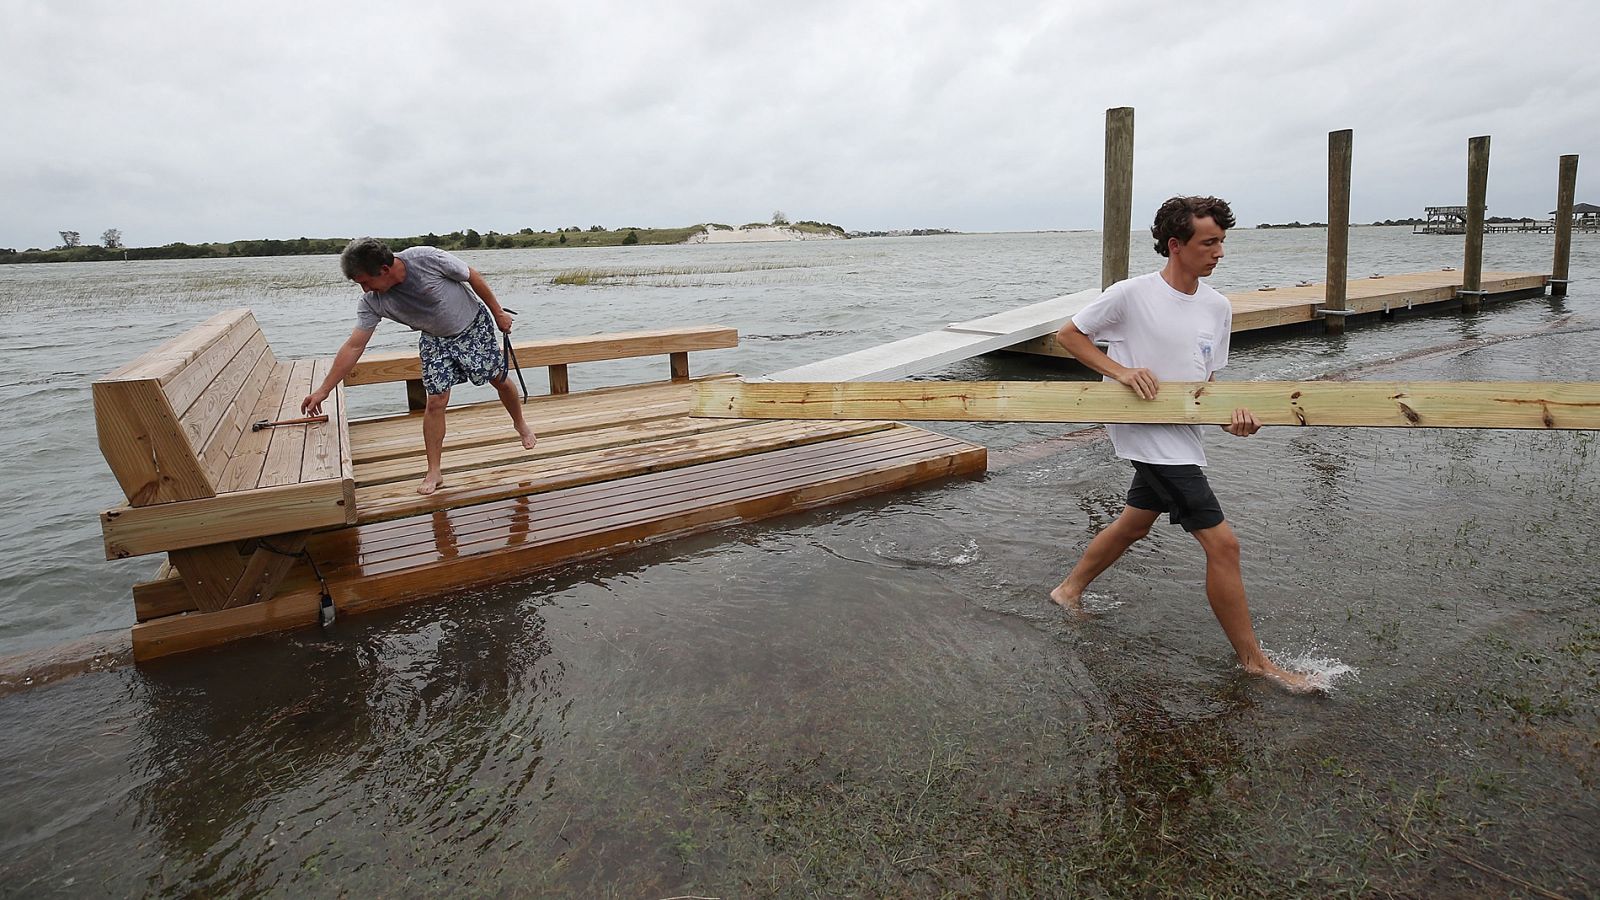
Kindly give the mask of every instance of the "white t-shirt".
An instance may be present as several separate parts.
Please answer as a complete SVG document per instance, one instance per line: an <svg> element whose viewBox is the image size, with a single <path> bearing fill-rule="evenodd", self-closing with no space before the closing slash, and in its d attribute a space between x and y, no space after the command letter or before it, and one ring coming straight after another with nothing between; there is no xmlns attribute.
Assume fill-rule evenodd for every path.
<svg viewBox="0 0 1600 900"><path fill-rule="evenodd" d="M1107 356L1125 367L1149 369L1160 382L1177 381L1204 382L1227 364L1232 315L1230 302L1202 281L1193 295L1183 294L1169 285L1158 271L1114 284L1071 319L1079 330L1096 341L1108 343ZM1200 426L1168 424L1107 424L1107 429L1118 457L1154 464L1179 465L1206 465Z"/></svg>

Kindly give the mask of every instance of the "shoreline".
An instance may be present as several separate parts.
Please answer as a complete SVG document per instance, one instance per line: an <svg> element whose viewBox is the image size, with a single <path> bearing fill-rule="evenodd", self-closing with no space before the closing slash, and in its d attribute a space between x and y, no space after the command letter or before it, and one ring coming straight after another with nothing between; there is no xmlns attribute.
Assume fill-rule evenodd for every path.
<svg viewBox="0 0 1600 900"><path fill-rule="evenodd" d="M691 235L682 243L693 244L755 243L821 240L843 240L848 238L842 232L802 230L793 226L785 225L732 228L715 225L706 225L700 233Z"/></svg>

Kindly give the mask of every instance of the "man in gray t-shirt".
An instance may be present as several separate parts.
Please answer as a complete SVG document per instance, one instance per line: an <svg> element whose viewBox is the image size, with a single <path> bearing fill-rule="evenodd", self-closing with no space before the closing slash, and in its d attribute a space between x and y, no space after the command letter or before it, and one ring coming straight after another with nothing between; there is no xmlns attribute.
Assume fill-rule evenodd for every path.
<svg viewBox="0 0 1600 900"><path fill-rule="evenodd" d="M525 422L517 389L510 383L495 329L508 334L514 323L477 271L449 253L422 245L393 253L381 242L370 237L353 240L340 257L343 273L366 291L358 304L356 327L338 352L324 382L303 400L302 409L307 415L319 414L322 403L355 366L381 319L389 318L420 332L419 349L427 400L422 423L428 470L417 492L430 495L443 484L441 461L450 388L465 381L492 384L509 414L524 448L533 449L537 437Z"/></svg>
<svg viewBox="0 0 1600 900"><path fill-rule="evenodd" d="M427 246L417 246L392 254L404 270L400 282L382 291L368 290L359 301L357 309L357 327L369 331L375 329L383 318L394 320L415 330L440 337L456 336L469 327L485 304L467 286L473 274L472 269L452 254ZM510 320L508 316L504 323L508 332ZM350 276L359 282L361 277Z"/></svg>

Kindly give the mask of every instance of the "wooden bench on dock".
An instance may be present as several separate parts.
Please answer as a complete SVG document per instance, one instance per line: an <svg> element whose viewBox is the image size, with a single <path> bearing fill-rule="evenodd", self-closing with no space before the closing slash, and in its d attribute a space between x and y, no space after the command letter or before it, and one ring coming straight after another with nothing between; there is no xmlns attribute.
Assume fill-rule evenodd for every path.
<svg viewBox="0 0 1600 900"><path fill-rule="evenodd" d="M550 367L551 394L527 398L522 410L540 439L533 451L523 449L498 399L451 406L442 461L445 484L429 496L415 493L426 466L418 410L345 422L344 387L419 381L421 364L414 352L367 354L332 399L339 475L337 507L312 506L287 519L258 509L272 492L313 490L263 481L284 466L261 464L248 501L233 501L222 488L243 484L247 460L274 460L279 447L247 432L249 421L291 413L329 361L276 362L266 346L246 311L216 318L95 384L103 447L131 501L106 515L107 552L117 556L166 550L172 563L153 580L135 586L134 657L145 659L317 622L321 581L304 562L274 573L276 590L216 587L214 570L257 543L314 559L341 615L388 606L666 538L804 510L987 468L984 448L892 421L801 422L690 418L696 386L736 378L732 373L689 377L688 353L737 346L734 328L704 326L516 342L522 367ZM661 381L570 392L566 371L568 365L664 355L670 360ZM167 401L162 384L198 382L207 371L217 399L235 384L233 404L211 424L186 432L185 419L210 420L182 396ZM167 455L200 472L220 466L222 481L189 476L186 492L166 483ZM301 470L326 453L307 430ZM245 516L218 526L222 497ZM145 516L136 533L124 525L128 516ZM144 446L159 448L156 465L145 459ZM237 411L246 399L257 405L248 415ZM199 365L191 375L167 370ZM301 531L283 534L289 520Z"/></svg>
<svg viewBox="0 0 1600 900"><path fill-rule="evenodd" d="M300 399L326 375L330 360L278 361L251 312L242 308L218 315L95 382L92 389L100 448L126 496L126 503L101 514L108 559L165 552L195 609L210 613L270 598L313 529L355 522L354 477L342 389L329 398L327 423L254 429L253 423L298 417Z"/></svg>

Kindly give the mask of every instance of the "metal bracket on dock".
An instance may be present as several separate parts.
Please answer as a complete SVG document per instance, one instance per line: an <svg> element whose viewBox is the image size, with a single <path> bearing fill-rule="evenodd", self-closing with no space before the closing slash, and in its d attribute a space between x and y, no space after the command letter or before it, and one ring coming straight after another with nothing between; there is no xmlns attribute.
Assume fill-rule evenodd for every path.
<svg viewBox="0 0 1600 900"><path fill-rule="evenodd" d="M1489 292L1485 290L1470 290L1458 289L1456 293L1457 296L1470 295L1482 297L1489 296Z"/></svg>
<svg viewBox="0 0 1600 900"><path fill-rule="evenodd" d="M1328 309L1324 308L1319 305L1313 305L1312 313L1313 317L1337 316L1344 317L1353 316L1360 313L1355 310L1342 310Z"/></svg>
<svg viewBox="0 0 1600 900"><path fill-rule="evenodd" d="M1562 285L1570 284L1570 279L1560 278L1547 278L1547 284L1564 284Z"/></svg>

